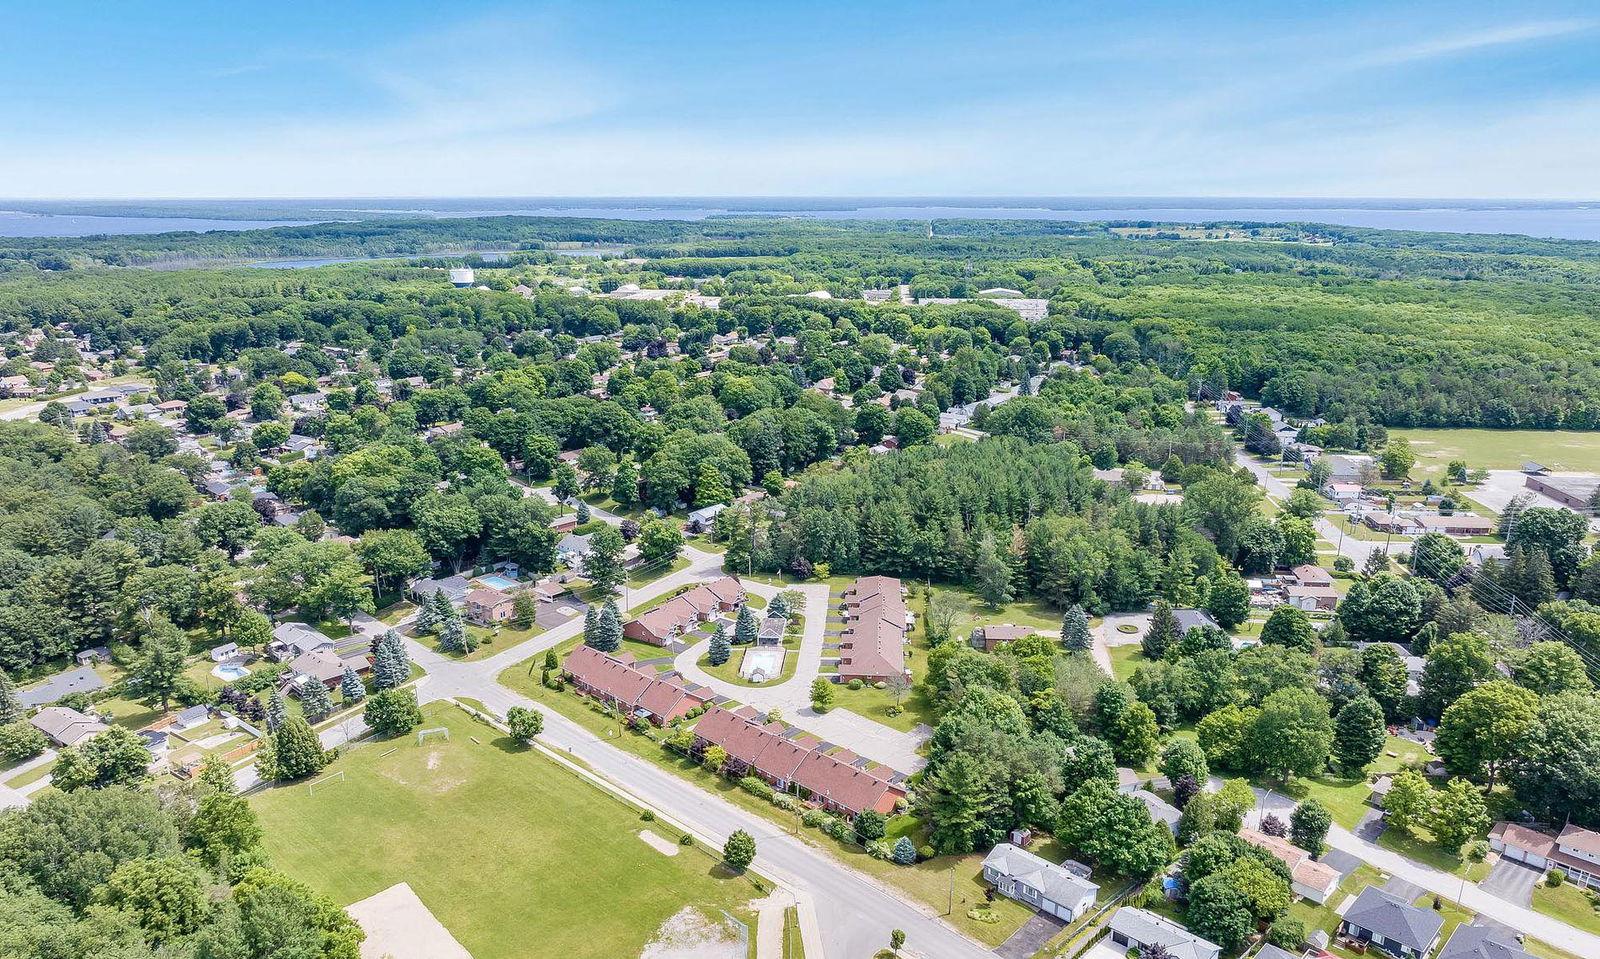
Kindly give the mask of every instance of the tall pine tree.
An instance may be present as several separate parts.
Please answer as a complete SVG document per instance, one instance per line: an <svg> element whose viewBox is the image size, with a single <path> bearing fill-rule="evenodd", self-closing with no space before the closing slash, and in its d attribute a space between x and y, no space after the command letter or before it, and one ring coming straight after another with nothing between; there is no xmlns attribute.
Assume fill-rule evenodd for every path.
<svg viewBox="0 0 1600 959"><path fill-rule="evenodd" d="M410 667L409 653L400 634L396 631L391 629L384 634L384 640L389 645L395 666L399 673L399 682L403 682L409 679Z"/></svg>
<svg viewBox="0 0 1600 959"><path fill-rule="evenodd" d="M1176 644L1180 639L1178 623L1171 606L1164 601L1158 601L1155 606L1151 621L1141 641L1143 652L1148 658L1157 659L1163 658L1167 650Z"/></svg>
<svg viewBox="0 0 1600 959"><path fill-rule="evenodd" d="M584 640L585 644L598 650L603 650L605 640L599 625L600 607L591 604L585 612L584 627Z"/></svg>
<svg viewBox="0 0 1600 959"><path fill-rule="evenodd" d="M266 722L269 731L276 732L283 724L288 715L286 703L278 690L274 688L268 699L266 713Z"/></svg>
<svg viewBox="0 0 1600 959"><path fill-rule="evenodd" d="M601 651L608 653L614 652L620 648L623 631L623 625L615 601L607 600L597 617L596 630L599 642L590 644Z"/></svg>
<svg viewBox="0 0 1600 959"><path fill-rule="evenodd" d="M1081 606L1074 605L1065 612L1062 629L1062 641L1064 648L1070 652L1086 652L1092 647L1092 641L1088 618Z"/></svg>
<svg viewBox="0 0 1600 959"><path fill-rule="evenodd" d="M719 622L712 636L707 655L707 662L713 666L721 666L729 660L731 653L730 645L725 626Z"/></svg>
<svg viewBox="0 0 1600 959"><path fill-rule="evenodd" d="M323 683L313 678L303 681L300 687L300 695L302 710L308 720L314 722L333 712L334 704L327 688Z"/></svg>
<svg viewBox="0 0 1600 959"><path fill-rule="evenodd" d="M353 669L346 665L341 681L341 695L344 703L348 705L360 702L366 695L366 690L364 685Z"/></svg>
<svg viewBox="0 0 1600 959"><path fill-rule="evenodd" d="M747 603L741 607L736 621L734 638L736 642L742 645L752 644L757 641L759 633L759 623L752 608Z"/></svg>
<svg viewBox="0 0 1600 959"><path fill-rule="evenodd" d="M439 629L439 650L451 653L464 653L468 651L464 625L459 616L451 616L441 623Z"/></svg>

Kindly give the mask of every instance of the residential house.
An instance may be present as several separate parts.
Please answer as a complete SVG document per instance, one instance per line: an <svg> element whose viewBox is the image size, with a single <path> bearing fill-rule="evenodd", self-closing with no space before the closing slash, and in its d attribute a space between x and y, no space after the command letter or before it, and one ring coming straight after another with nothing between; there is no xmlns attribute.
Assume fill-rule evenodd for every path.
<svg viewBox="0 0 1600 959"><path fill-rule="evenodd" d="M842 596L846 625L839 639L838 682L846 682L858 678L868 682L885 681L891 677L910 677L904 664L906 637L912 621L904 602L904 590L898 578L880 576L860 577L847 588Z"/></svg>
<svg viewBox="0 0 1600 959"><path fill-rule="evenodd" d="M1437 959L1535 959L1532 955L1521 947L1512 937L1498 930L1474 923L1459 925L1438 954Z"/></svg>
<svg viewBox="0 0 1600 959"><path fill-rule="evenodd" d="M370 671L371 665L367 657L359 654L342 657L329 648L310 651L296 657L289 663L289 669L280 679L280 692L286 695L299 695L302 685L308 682L319 682L325 687L331 690L339 686L347 667L358 673Z"/></svg>
<svg viewBox="0 0 1600 959"><path fill-rule="evenodd" d="M992 884L999 893L1045 913L1070 922L1093 907L1099 888L1096 884L1080 878L1064 868L1010 843L1002 843L995 846L983 860L982 873L985 880Z"/></svg>
<svg viewBox="0 0 1600 959"><path fill-rule="evenodd" d="M60 746L69 747L80 745L109 728L106 724L74 709L56 706L47 706L30 718L28 722Z"/></svg>
<svg viewBox="0 0 1600 959"><path fill-rule="evenodd" d="M447 600L454 604L461 604L465 599L467 594L472 588L470 578L463 574L454 574L447 577L438 578L424 577L410 581L407 586L407 593L418 602L428 600L438 592L443 592Z"/></svg>
<svg viewBox="0 0 1600 959"><path fill-rule="evenodd" d="M1288 603L1308 612L1316 610L1333 611L1340 600L1339 592L1331 586L1318 586L1298 584L1293 584L1284 588Z"/></svg>
<svg viewBox="0 0 1600 959"><path fill-rule="evenodd" d="M622 710L630 715L643 717L659 727L681 718L710 701L711 691L684 682L676 673L657 674L650 667L638 668L632 655L627 653L606 654L585 645L579 645L568 655L563 667L572 679L578 691Z"/></svg>
<svg viewBox="0 0 1600 959"><path fill-rule="evenodd" d="M1303 586L1331 587L1333 583L1333 576L1320 566L1306 564L1294 568L1292 574L1295 582Z"/></svg>
<svg viewBox="0 0 1600 959"><path fill-rule="evenodd" d="M468 592L465 599L465 619L478 625L491 626L510 621L515 614L513 596L499 590L486 588L476 588Z"/></svg>
<svg viewBox="0 0 1600 959"><path fill-rule="evenodd" d="M1424 959L1436 944L1444 922L1443 916L1433 910L1412 905L1374 886L1367 886L1346 909L1338 928L1339 938L1367 947L1376 947L1394 956L1406 959Z"/></svg>
<svg viewBox="0 0 1600 959"><path fill-rule="evenodd" d="M1291 892L1318 904L1324 904L1338 886L1342 877L1338 870L1311 857L1309 852L1294 845L1284 838L1273 836L1245 826L1239 830L1239 837L1249 843L1268 852L1285 864L1291 875Z"/></svg>
<svg viewBox="0 0 1600 959"><path fill-rule="evenodd" d="M273 638L266 646L266 654L277 663L291 662L301 656L315 651L332 651L335 642L329 637L305 623L295 622L285 622L273 627Z"/></svg>
<svg viewBox="0 0 1600 959"><path fill-rule="evenodd" d="M558 559L571 568L581 568L583 560L588 555L590 548L590 534L583 534L569 533L558 542L556 549Z"/></svg>
<svg viewBox="0 0 1600 959"><path fill-rule="evenodd" d="M211 648L208 653L209 658L216 663L223 663L232 661L240 657L241 653L240 647L235 643L229 642Z"/></svg>
<svg viewBox="0 0 1600 959"><path fill-rule="evenodd" d="M724 612L736 611L744 604L746 595L742 585L736 577L725 576L711 582L699 585L669 600L624 624L624 636L664 647L675 637L700 622L705 622Z"/></svg>
<svg viewBox="0 0 1600 959"><path fill-rule="evenodd" d="M1422 531L1417 521L1409 517L1402 516L1384 511L1373 511L1365 514L1362 518L1362 522L1374 531L1393 534L1413 535Z"/></svg>
<svg viewBox="0 0 1600 959"><path fill-rule="evenodd" d="M1556 837L1518 824L1503 822L1495 825L1489 835L1490 846L1507 858L1545 870L1560 868L1565 872L1569 881L1591 890L1600 890L1600 833L1569 824Z"/></svg>
<svg viewBox="0 0 1600 959"><path fill-rule="evenodd" d="M1114 914L1107 924L1109 939L1121 950L1142 949L1148 946L1161 946L1175 959L1219 959L1221 947L1194 935L1182 926L1155 913L1136 907L1123 907Z"/></svg>
<svg viewBox="0 0 1600 959"><path fill-rule="evenodd" d="M108 646L95 646L75 653L75 661L81 666L87 666L99 662L110 662L111 656Z"/></svg>
<svg viewBox="0 0 1600 959"><path fill-rule="evenodd" d="M93 669L85 665L53 675L37 685L21 690L16 695L23 708L31 708L48 705L71 693L91 693L106 688L107 684Z"/></svg>
<svg viewBox="0 0 1600 959"><path fill-rule="evenodd" d="M1035 630L1030 627L1018 626L1010 624L979 626L974 628L969 638L970 645L991 653L1000 643L1011 643L1033 634Z"/></svg>
<svg viewBox="0 0 1600 959"><path fill-rule="evenodd" d="M692 511L687 517L687 526L691 532L700 533L711 529L717 516L727 508L726 504L719 503Z"/></svg>
<svg viewBox="0 0 1600 959"><path fill-rule="evenodd" d="M1176 836L1181 813L1179 809L1149 790L1138 788L1129 794L1145 805L1153 821L1163 823Z"/></svg>
<svg viewBox="0 0 1600 959"><path fill-rule="evenodd" d="M1345 504L1351 503L1361 498L1364 490L1360 483L1330 482L1321 490L1324 496L1338 503Z"/></svg>
<svg viewBox="0 0 1600 959"><path fill-rule="evenodd" d="M1376 472L1376 465L1373 457L1369 455L1347 454L1327 454L1320 461L1327 463L1331 470L1330 483L1361 484L1363 480Z"/></svg>
<svg viewBox="0 0 1600 959"><path fill-rule="evenodd" d="M1172 611L1180 635L1185 635L1191 628L1202 627L1220 629L1220 626L1210 613L1204 610L1197 609L1177 608Z"/></svg>

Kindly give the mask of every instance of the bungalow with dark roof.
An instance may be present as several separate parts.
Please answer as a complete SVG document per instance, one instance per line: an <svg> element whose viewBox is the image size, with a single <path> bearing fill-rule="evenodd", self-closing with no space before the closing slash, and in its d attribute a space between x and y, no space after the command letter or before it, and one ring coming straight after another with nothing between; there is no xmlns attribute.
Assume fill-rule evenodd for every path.
<svg viewBox="0 0 1600 959"><path fill-rule="evenodd" d="M1012 643L1036 632L1032 628L1007 624L975 627L969 637L970 645L991 653L1000 643Z"/></svg>
<svg viewBox="0 0 1600 959"><path fill-rule="evenodd" d="M1392 955L1406 959L1423 959L1436 944L1444 922L1443 916L1432 910L1412 905L1373 886L1367 886L1345 911L1337 930L1341 939L1362 948L1376 947Z"/></svg>
<svg viewBox="0 0 1600 959"><path fill-rule="evenodd" d="M1437 959L1535 959L1525 950L1510 936L1486 926L1463 924L1459 925L1439 953Z"/></svg>

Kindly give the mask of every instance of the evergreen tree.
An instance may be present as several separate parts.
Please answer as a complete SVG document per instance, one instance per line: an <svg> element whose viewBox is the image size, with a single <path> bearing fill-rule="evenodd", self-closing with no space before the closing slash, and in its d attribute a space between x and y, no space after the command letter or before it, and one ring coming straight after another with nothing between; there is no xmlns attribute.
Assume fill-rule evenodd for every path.
<svg viewBox="0 0 1600 959"><path fill-rule="evenodd" d="M1167 650L1176 644L1180 639L1178 623L1171 606L1164 601L1156 601L1150 625L1141 640L1143 652L1149 659L1162 659Z"/></svg>
<svg viewBox="0 0 1600 959"><path fill-rule="evenodd" d="M917 856L916 848L908 836L900 836L892 848L891 857L896 864L907 866L914 864Z"/></svg>
<svg viewBox="0 0 1600 959"><path fill-rule="evenodd" d="M590 522L592 518L592 514L589 505L584 500L579 500L575 516L577 524L581 526Z"/></svg>
<svg viewBox="0 0 1600 959"><path fill-rule="evenodd" d="M288 714L286 704L279 691L275 688L269 696L267 705L266 720L268 730L274 733L282 727Z"/></svg>
<svg viewBox="0 0 1600 959"><path fill-rule="evenodd" d="M343 701L346 705L358 703L366 697L366 688L354 670L347 666L344 671L341 683L341 693Z"/></svg>
<svg viewBox="0 0 1600 959"><path fill-rule="evenodd" d="M529 590L524 589L516 593L513 600L513 616L510 623L514 628L522 630L530 629L535 625L538 608L538 602Z"/></svg>
<svg viewBox="0 0 1600 959"><path fill-rule="evenodd" d="M752 644L756 642L759 632L759 623L752 608L747 603L739 611L736 622L734 636L735 642L742 645Z"/></svg>
<svg viewBox="0 0 1600 959"><path fill-rule="evenodd" d="M599 625L600 607L591 604L586 610L584 620L584 641L586 645L596 649L602 649L604 641Z"/></svg>
<svg viewBox="0 0 1600 959"><path fill-rule="evenodd" d="M21 720L24 712L13 685L4 669L0 669L0 727Z"/></svg>
<svg viewBox="0 0 1600 959"><path fill-rule="evenodd" d="M386 643L380 641L376 646L372 671L373 689L380 690L398 687L401 683L400 673L396 665L391 647Z"/></svg>
<svg viewBox="0 0 1600 959"><path fill-rule="evenodd" d="M791 613L787 599L780 593L772 599L768 606L767 612L770 617L777 618L790 619Z"/></svg>
<svg viewBox="0 0 1600 959"><path fill-rule="evenodd" d="M978 583L978 592L989 608L994 609L1015 597L1012 588L1012 571L999 552L992 535L986 534L980 542L974 564L974 573Z"/></svg>
<svg viewBox="0 0 1600 959"><path fill-rule="evenodd" d="M1347 702L1336 714L1332 755L1333 760L1348 772L1362 769L1380 756L1386 742L1387 731L1382 707L1370 696L1360 696Z"/></svg>
<svg viewBox="0 0 1600 959"><path fill-rule="evenodd" d="M707 657L708 663L713 666L720 666L727 662L731 654L730 646L724 624L718 623L710 641Z"/></svg>
<svg viewBox="0 0 1600 959"><path fill-rule="evenodd" d="M439 650L450 653L468 653L465 627L459 616L452 616L442 622L439 629Z"/></svg>
<svg viewBox="0 0 1600 959"><path fill-rule="evenodd" d="M604 645L603 652L614 652L620 648L623 637L624 624L616 602L608 599L602 608L599 617L598 626L602 633Z"/></svg>
<svg viewBox="0 0 1600 959"><path fill-rule="evenodd" d="M441 604L449 605L441 590L436 590L432 595L425 598L421 604L414 622L415 629L421 634L430 634L437 630L440 623Z"/></svg>
<svg viewBox="0 0 1600 959"><path fill-rule="evenodd" d="M288 716L273 734L258 763L258 769L265 778L276 780L295 780L316 774L325 768L331 757L321 744L316 733L302 717Z"/></svg>
<svg viewBox="0 0 1600 959"><path fill-rule="evenodd" d="M1061 633L1063 647L1070 652L1087 652L1093 647L1088 618L1081 606L1074 605L1065 612Z"/></svg>
<svg viewBox="0 0 1600 959"><path fill-rule="evenodd" d="M333 711L334 704L327 688L323 683L314 679L303 681L300 687L300 696L303 712L311 722L317 721Z"/></svg>
<svg viewBox="0 0 1600 959"><path fill-rule="evenodd" d="M701 463L695 481L694 503L697 508L701 508L731 501L732 495L721 472L714 464L708 460Z"/></svg>

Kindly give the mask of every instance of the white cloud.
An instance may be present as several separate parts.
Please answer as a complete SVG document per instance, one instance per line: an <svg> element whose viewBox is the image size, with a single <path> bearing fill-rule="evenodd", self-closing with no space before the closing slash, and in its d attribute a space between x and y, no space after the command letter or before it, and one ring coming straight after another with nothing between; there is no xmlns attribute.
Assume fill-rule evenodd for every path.
<svg viewBox="0 0 1600 959"><path fill-rule="evenodd" d="M1357 66L1390 66L1434 59L1496 47L1516 45L1568 36L1594 29L1600 21L1589 19L1564 19L1558 20L1534 21L1430 38L1411 43L1381 48L1354 60Z"/></svg>

